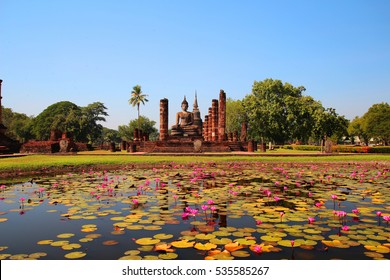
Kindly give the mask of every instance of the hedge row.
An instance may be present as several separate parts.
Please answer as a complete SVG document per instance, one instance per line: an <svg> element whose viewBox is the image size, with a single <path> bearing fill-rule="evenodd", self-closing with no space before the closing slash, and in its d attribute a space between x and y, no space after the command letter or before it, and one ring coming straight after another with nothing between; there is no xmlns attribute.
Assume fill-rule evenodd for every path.
<svg viewBox="0 0 390 280"><path fill-rule="evenodd" d="M334 152L343 153L390 153L390 146L378 146L374 147L366 146L353 146L341 145L337 145L332 147L332 151ZM296 145L292 144L294 145L284 145L283 148L288 149L294 150L309 151L321 151L321 147L320 146L310 145Z"/></svg>

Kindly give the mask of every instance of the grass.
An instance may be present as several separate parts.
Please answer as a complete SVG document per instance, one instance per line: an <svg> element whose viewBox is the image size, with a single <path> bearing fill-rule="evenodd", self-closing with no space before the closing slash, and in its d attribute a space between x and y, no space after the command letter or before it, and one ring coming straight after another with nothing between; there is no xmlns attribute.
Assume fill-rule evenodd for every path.
<svg viewBox="0 0 390 280"><path fill-rule="evenodd" d="M216 162L239 161L253 161L282 162L286 161L291 162L320 162L377 161L390 161L390 155L371 154L347 155L333 155L324 157L322 156L305 156L300 153L299 157L291 155L276 156L264 156L260 153L256 153L256 156L236 155L231 155L227 154L216 156L204 154L198 156L188 155L177 156L167 155L145 155L129 154L124 152L120 153L115 153L105 152L101 155L94 152L74 155L31 155L20 157L0 158L0 172L6 172L12 170L37 170L43 168L57 167L107 165L113 164L117 165L122 164L157 164L173 162L182 164L196 162L208 162L212 161Z"/></svg>

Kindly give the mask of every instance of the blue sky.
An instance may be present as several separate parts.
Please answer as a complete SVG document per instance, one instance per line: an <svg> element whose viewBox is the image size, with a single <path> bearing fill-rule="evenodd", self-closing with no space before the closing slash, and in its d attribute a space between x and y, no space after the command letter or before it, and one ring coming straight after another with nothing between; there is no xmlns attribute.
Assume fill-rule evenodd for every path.
<svg viewBox="0 0 390 280"><path fill-rule="evenodd" d="M175 113L180 110L180 104L185 94L192 110L193 96L197 90L199 106L203 117L211 105L211 99L218 98L220 88L224 89L228 97L241 99L250 92L254 81L261 81L267 78L278 79L296 86L304 86L308 95L321 102L323 106L335 108L337 113L349 119L363 115L372 104L390 101L390 1L384 0L325 1L297 0L186 1L64 0L51 1L43 0L0 0L0 77L3 81L2 93L3 97L2 104L18 112L36 116L48 106L59 101L68 100L82 107L99 100L105 104L109 115L105 126L116 129L119 125L126 124L137 116L136 108L128 104L132 87L137 84L141 85L143 92L149 95L149 102L140 109L142 114L156 121L159 128L159 99L169 98L169 123L173 125Z"/></svg>

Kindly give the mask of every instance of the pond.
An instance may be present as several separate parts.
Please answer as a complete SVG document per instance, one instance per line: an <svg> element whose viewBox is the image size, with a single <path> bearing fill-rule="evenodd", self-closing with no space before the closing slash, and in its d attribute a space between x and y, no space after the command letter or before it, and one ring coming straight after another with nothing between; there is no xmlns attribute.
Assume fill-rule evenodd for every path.
<svg viewBox="0 0 390 280"><path fill-rule="evenodd" d="M0 186L0 259L43 259L50 260L73 259L107 260L124 259L143 259L147 260L168 259L190 260L217 259L251 259L275 260L284 259L318 260L337 259L390 259L390 195L389 166L388 162L342 163L282 163L238 162L218 163L205 163L181 165L173 163L149 169L123 169L112 172L87 170L79 174L73 173L47 178L41 178L18 184Z"/></svg>

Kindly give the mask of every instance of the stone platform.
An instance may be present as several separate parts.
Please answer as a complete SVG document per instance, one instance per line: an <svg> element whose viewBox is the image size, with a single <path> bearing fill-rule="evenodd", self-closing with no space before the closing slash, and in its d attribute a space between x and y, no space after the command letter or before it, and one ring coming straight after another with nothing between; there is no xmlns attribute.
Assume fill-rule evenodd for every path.
<svg viewBox="0 0 390 280"><path fill-rule="evenodd" d="M247 143L237 142L232 142L226 141L220 142L204 141L200 138L194 137L194 139L182 139L172 139L164 141L152 141L142 142L138 143L137 147L137 151L149 153L194 153L217 152L222 152L243 151L247 150Z"/></svg>

